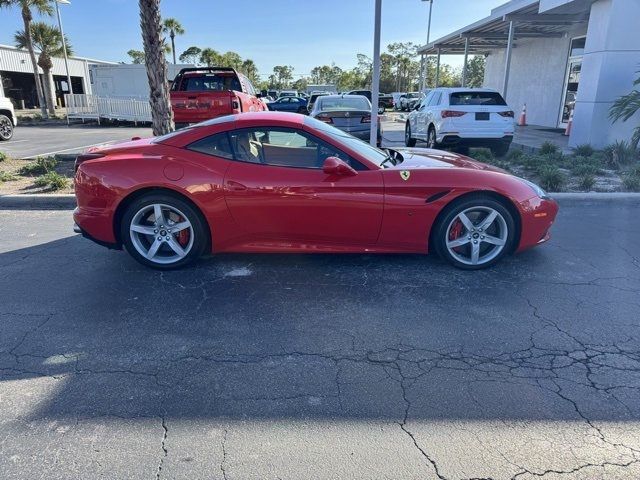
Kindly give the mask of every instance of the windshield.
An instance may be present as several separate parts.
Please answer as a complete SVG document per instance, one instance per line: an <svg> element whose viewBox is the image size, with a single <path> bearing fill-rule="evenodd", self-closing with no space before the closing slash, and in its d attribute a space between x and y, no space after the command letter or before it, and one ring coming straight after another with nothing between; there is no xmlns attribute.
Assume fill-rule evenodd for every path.
<svg viewBox="0 0 640 480"><path fill-rule="evenodd" d="M365 97L353 96L346 96L344 97L336 97L322 98L318 100L318 105L321 110L329 111L365 110L370 112L371 108L371 104Z"/></svg>
<svg viewBox="0 0 640 480"><path fill-rule="evenodd" d="M318 130L328 135L340 143L345 145L378 166L385 168L384 162L389 160L389 154L385 151L374 147L369 144L346 133L332 126L311 117L306 117L304 121L306 125Z"/></svg>
<svg viewBox="0 0 640 480"><path fill-rule="evenodd" d="M232 90L241 91L242 89L239 81L237 77L232 75L206 74L207 75L185 77L179 85L179 91L217 91Z"/></svg>

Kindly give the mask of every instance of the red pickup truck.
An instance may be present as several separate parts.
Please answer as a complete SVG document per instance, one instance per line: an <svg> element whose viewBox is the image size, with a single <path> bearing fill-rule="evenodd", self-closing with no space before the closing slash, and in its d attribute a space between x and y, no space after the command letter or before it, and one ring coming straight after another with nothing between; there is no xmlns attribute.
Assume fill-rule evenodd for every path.
<svg viewBox="0 0 640 480"><path fill-rule="evenodd" d="M267 106L256 94L254 87L246 76L229 67L193 67L181 69L171 85L170 96L176 128L180 128L190 124L225 115L245 112L264 111L268 110Z"/></svg>

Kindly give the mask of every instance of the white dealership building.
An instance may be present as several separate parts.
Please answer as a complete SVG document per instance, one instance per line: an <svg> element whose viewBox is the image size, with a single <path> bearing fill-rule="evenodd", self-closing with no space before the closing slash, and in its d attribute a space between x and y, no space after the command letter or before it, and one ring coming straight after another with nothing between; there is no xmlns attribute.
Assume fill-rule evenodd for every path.
<svg viewBox="0 0 640 480"><path fill-rule="evenodd" d="M569 142L570 146L589 143L595 147L601 147L616 140L629 140L632 131L640 122L640 114L625 122L612 124L608 116L609 109L617 98L630 92L640 67L640 0L512 0L492 10L489 16L429 43L418 50L421 55L435 55L439 61L441 55L459 54L465 56L482 54L486 56L484 86L501 91L518 116L523 105L527 105L527 120L529 124L552 129L564 129L573 110L573 122Z"/></svg>

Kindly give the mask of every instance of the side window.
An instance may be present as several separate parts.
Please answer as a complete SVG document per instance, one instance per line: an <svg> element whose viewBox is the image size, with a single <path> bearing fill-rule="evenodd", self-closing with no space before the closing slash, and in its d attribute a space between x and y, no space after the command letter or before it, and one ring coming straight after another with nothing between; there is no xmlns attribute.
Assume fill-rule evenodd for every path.
<svg viewBox="0 0 640 480"><path fill-rule="evenodd" d="M196 141L188 145L186 148L190 150L205 154L229 159L233 159L233 155L228 135L225 131L224 133L215 134Z"/></svg>
<svg viewBox="0 0 640 480"><path fill-rule="evenodd" d="M434 93L430 100L428 105L430 106L434 106L439 104L441 96L442 95L441 92L434 92Z"/></svg>
<svg viewBox="0 0 640 480"><path fill-rule="evenodd" d="M321 169L325 159L330 156L337 156L357 170L366 170L365 166L352 159L347 155L322 141L299 130L282 128L262 129L248 129L236 130L230 134L231 144L235 157L239 161L285 167L316 169Z"/></svg>
<svg viewBox="0 0 640 480"><path fill-rule="evenodd" d="M427 94L427 96L422 100L421 105L421 110L428 106L430 101L434 94L434 92L432 91Z"/></svg>

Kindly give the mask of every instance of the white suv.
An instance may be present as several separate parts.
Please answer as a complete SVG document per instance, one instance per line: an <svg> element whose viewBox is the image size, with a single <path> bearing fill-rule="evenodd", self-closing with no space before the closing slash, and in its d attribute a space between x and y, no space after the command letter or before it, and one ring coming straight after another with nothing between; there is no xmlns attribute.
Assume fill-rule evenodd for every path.
<svg viewBox="0 0 640 480"><path fill-rule="evenodd" d="M0 94L0 141L10 140L12 137L14 128L17 123L17 119L15 113L14 108L10 100Z"/></svg>
<svg viewBox="0 0 640 480"><path fill-rule="evenodd" d="M463 153L467 152L469 147L489 147L497 157L506 154L513 139L514 129L514 112L507 105L500 93L494 90L471 88L436 88L430 92L410 114L405 127L405 144L409 147L415 146L417 140L426 141L429 148L452 147Z"/></svg>

